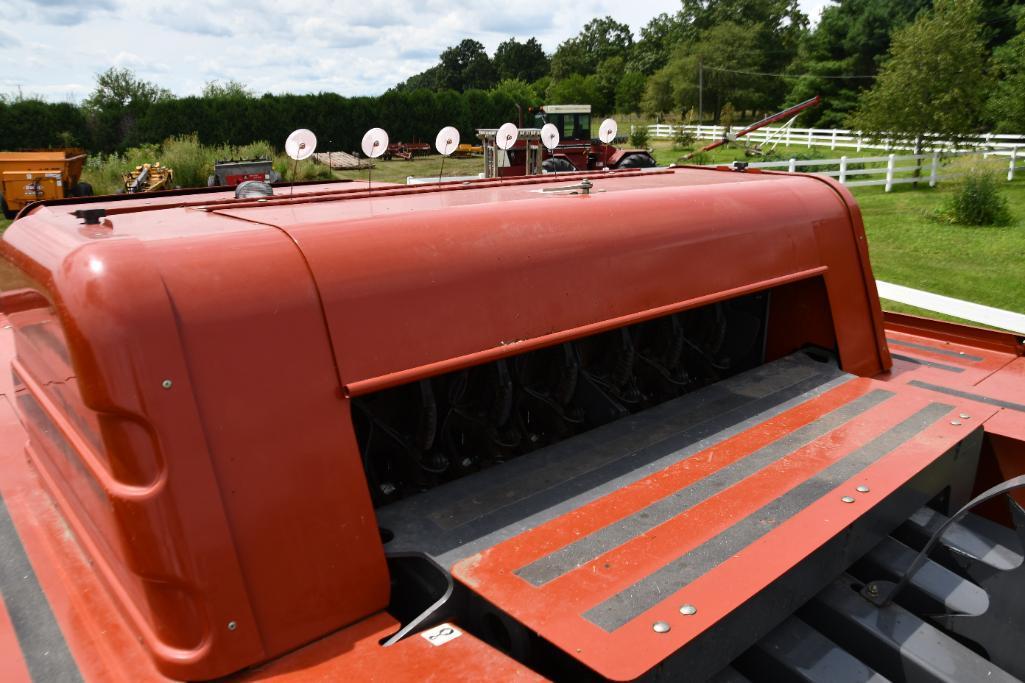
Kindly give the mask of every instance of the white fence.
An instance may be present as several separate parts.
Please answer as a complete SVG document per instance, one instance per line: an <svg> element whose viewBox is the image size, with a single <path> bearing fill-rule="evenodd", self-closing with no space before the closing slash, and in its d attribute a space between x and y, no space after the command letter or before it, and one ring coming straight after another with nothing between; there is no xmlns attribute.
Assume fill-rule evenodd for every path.
<svg viewBox="0 0 1025 683"><path fill-rule="evenodd" d="M867 157L843 157L830 159L804 160L792 160L748 163L747 168L777 169L795 172L799 170L837 178L840 183L849 187L868 186L883 186L888 193L895 184L928 182L929 186L935 186L938 181L950 179L962 175L945 169L943 161L952 157L979 153L970 151L935 153L912 155L894 155ZM1025 151L1019 152L1017 147L1004 150L987 151L984 155L1006 154L1008 158L1007 171L1007 181L1013 180L1017 173L1025 171L1025 164L1021 163L1025 156ZM816 167L837 167L815 171ZM919 176L907 175L919 170ZM864 165L868 167L851 168Z"/></svg>
<svg viewBox="0 0 1025 683"><path fill-rule="evenodd" d="M832 150L839 148L853 148L857 153L864 149L909 150L914 148L906 144L894 144L886 139L874 141L859 131L839 129L796 128L780 126L762 128L741 138L757 142L774 142L784 146L796 145L827 146ZM1006 154L1008 150L1025 147L1025 135L997 134L989 133L962 141L958 144L932 136L927 136L922 147L927 150L935 149L944 150L967 146L979 149L1001 149L996 153ZM740 126L732 126L728 131L724 126L652 124L648 126L649 137L655 139L672 139L682 130L698 139L721 140L729 133L736 133L744 129Z"/></svg>

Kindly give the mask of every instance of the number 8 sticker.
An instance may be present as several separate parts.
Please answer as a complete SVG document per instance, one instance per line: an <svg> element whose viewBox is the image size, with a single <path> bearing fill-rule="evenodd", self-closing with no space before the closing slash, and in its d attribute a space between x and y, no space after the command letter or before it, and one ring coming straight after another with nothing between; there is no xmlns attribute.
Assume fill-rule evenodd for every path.
<svg viewBox="0 0 1025 683"><path fill-rule="evenodd" d="M445 623L419 634L434 646L439 646L462 635L460 631L450 624Z"/></svg>

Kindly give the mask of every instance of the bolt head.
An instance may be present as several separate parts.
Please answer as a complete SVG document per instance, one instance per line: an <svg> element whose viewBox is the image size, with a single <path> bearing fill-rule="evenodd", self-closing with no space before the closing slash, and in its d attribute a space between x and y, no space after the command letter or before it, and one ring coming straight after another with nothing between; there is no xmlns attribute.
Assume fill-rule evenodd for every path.
<svg viewBox="0 0 1025 683"><path fill-rule="evenodd" d="M843 496L841 499L842 502L850 504L855 502L855 498L854 498L850 496Z"/></svg>
<svg viewBox="0 0 1025 683"><path fill-rule="evenodd" d="M874 583L867 585L867 590L868 594L873 595L878 595L879 591L878 585Z"/></svg>
<svg viewBox="0 0 1025 683"><path fill-rule="evenodd" d="M236 621L233 620L228 622L227 626L228 630L232 631L236 630L238 625Z"/></svg>
<svg viewBox="0 0 1025 683"><path fill-rule="evenodd" d="M855 489L859 492L862 493L866 493L870 491L869 487L865 485L860 485Z"/></svg>
<svg viewBox="0 0 1025 683"><path fill-rule="evenodd" d="M962 422L958 420L951 420L950 423L951 425L956 426L961 426L962 424Z"/></svg>
<svg viewBox="0 0 1025 683"><path fill-rule="evenodd" d="M690 604L685 604L679 608L679 612L684 615L690 616L696 614L697 609L694 605Z"/></svg>
<svg viewBox="0 0 1025 683"><path fill-rule="evenodd" d="M171 388L173 383L170 379L164 379L161 384L162 388L166 389L170 389Z"/></svg>
<svg viewBox="0 0 1025 683"><path fill-rule="evenodd" d="M671 630L671 626L667 622L661 621L657 621L652 625L652 629L657 633L666 633Z"/></svg>
<svg viewBox="0 0 1025 683"><path fill-rule="evenodd" d="M964 419L969 419L970 417L970 415L965 413L960 413L959 416L959 418Z"/></svg>

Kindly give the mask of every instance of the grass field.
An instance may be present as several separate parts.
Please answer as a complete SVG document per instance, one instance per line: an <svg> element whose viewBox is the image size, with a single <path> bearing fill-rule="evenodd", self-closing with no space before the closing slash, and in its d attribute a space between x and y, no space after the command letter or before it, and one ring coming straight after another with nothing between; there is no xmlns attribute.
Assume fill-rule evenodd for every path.
<svg viewBox="0 0 1025 683"><path fill-rule="evenodd" d="M1025 313L1025 181L1003 185L1014 219L1012 225L1005 227L970 227L946 225L931 220L930 215L950 192L950 187L912 189L908 186L897 186L893 192L885 193L881 187L857 188L853 190L864 215L874 273L879 279L1013 311ZM430 177L440 173L440 157L434 156L414 160L378 162L373 172L373 180L405 183L407 176ZM444 176L475 175L484 168L481 158L445 160ZM742 148L731 147L715 150L705 163L727 163L745 158ZM670 142L656 141L653 152L660 164L674 163L683 152L672 150ZM942 317L894 302L884 301L885 309ZM335 173L340 177L366 180L367 170ZM782 153L809 154L816 149L793 145ZM829 151L818 148L819 155L826 156ZM1 231L9 222L0 220Z"/></svg>

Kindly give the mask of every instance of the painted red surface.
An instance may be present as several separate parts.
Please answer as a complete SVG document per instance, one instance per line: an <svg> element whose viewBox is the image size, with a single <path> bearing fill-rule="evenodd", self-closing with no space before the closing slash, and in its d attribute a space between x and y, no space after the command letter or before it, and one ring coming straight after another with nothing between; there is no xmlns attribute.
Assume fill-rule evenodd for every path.
<svg viewBox="0 0 1025 683"><path fill-rule="evenodd" d="M415 637L386 650L376 642L391 629L388 574L349 416L349 397L744 293L772 288L802 307L800 316L772 315L767 350L773 359L807 342L835 343L844 370L901 384L914 376L936 381L936 370L891 365L858 207L842 187L820 177L684 169L592 175L596 187L589 196L540 193L540 188L580 182L580 175L472 183L454 188L313 184L263 202L233 200L230 191L111 201L101 225L85 226L69 212L98 203L38 207L5 231L0 254L23 274L24 290L3 294L0 366L14 368L17 380L0 379L1 492L73 655L87 681L216 677L275 660L245 675L321 681L363 675L375 667L401 674L459 678L522 676L519 666L471 637L425 651ZM890 332L955 343L985 358L958 376L975 390L1012 397L1021 375L1021 344L1008 336L899 319ZM934 451L912 447L872 467L873 489L897 486ZM728 611L730 596L754 589L744 560L724 567L708 591L737 584L709 615ZM1001 435L1020 435L1022 417L982 406L977 419L1004 420ZM545 548L572 531L563 520L533 540ZM599 505L573 517L583 529L612 514ZM834 455L813 448L804 463L813 469ZM570 604L583 598L555 585L551 598ZM607 650L589 660L621 675ZM786 557L763 550L773 571L785 571ZM828 512L815 508L802 513L801 529ZM1013 469L1022 452L1012 447L1000 457ZM909 411L927 392L905 389ZM637 492L623 491L622 505L640 504ZM880 414L874 425L890 424L898 415ZM794 419L809 419L817 407L807 406Z"/></svg>

